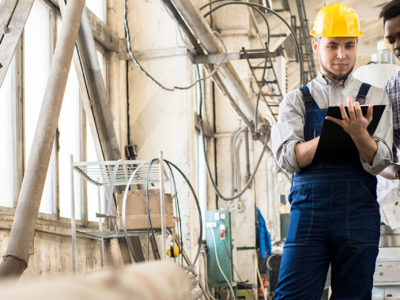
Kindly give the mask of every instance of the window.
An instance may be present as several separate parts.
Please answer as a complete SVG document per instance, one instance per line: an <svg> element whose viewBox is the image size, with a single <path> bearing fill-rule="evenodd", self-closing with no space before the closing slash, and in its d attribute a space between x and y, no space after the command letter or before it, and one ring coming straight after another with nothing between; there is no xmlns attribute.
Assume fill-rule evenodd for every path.
<svg viewBox="0 0 400 300"><path fill-rule="evenodd" d="M0 172L1 176L0 183L0 189L2 192L0 199L0 206L13 207L14 205L14 189L15 167L15 128L14 124L15 116L15 94L13 92L15 85L14 75L15 73L15 64L13 59L0 90L0 145L1 143L0 152Z"/></svg>
<svg viewBox="0 0 400 300"><path fill-rule="evenodd" d="M59 177L59 192L60 216L70 218L71 216L71 187L70 164L70 157L72 154L74 162L81 160L82 146L81 148L82 134L81 128L82 126L82 116L83 112L81 107L80 98L79 84L74 64L71 64L69 75L66 88L58 125L58 141L59 151L58 155ZM81 203L81 186L78 173L74 172L74 194L76 203ZM81 209L80 205L75 205L75 217L81 220Z"/></svg>
<svg viewBox="0 0 400 300"><path fill-rule="evenodd" d="M0 200L0 207L15 207L15 195L19 194L17 182L22 175L23 166L28 164L31 150L38 143L34 139L35 132L48 80L54 44L57 38L61 23L55 8L46 0L39 0L34 2L25 26L23 38L23 53L17 57L22 57L23 79L18 78L19 70L15 58L10 66L0 91L0 149L0 186L2 193ZM98 161L93 140L81 99L79 78L72 61L59 119L57 133L47 174L40 207L41 216L52 219L56 216L71 218L71 187L70 156L73 155L73 161ZM98 221L95 213L100 212L97 187L83 181L80 175L74 172L75 217L84 221ZM90 8L101 20L106 21L106 0L88 0L87 4ZM98 52L99 62L104 80L106 79L107 52L101 48ZM17 103L23 103L23 114L19 115ZM23 99L17 93L21 88L24 92ZM104 204L104 191L101 189L101 200ZM23 133L23 138L17 142L17 137ZM17 129L22 132L18 136ZM24 151L16 151L22 147Z"/></svg>
<svg viewBox="0 0 400 300"><path fill-rule="evenodd" d="M105 23L106 23L106 1L104 0L86 0L86 7L90 9L97 17Z"/></svg>
<svg viewBox="0 0 400 300"><path fill-rule="evenodd" d="M24 86L25 90L24 105L24 115L25 119L24 125L25 139L24 143L25 147L25 164L27 166L32 146L36 143L33 139L48 78L51 59L50 28L50 9L42 1L34 1L32 8L24 29ZM54 150L49 167L40 208L40 212L48 213L50 214L55 212L55 206L52 200L55 198L55 183L53 179L55 171Z"/></svg>

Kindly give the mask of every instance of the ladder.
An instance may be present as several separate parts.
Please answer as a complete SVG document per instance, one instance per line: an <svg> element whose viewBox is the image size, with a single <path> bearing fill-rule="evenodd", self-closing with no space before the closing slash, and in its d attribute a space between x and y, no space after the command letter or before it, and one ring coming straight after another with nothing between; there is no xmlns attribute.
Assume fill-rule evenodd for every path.
<svg viewBox="0 0 400 300"><path fill-rule="evenodd" d="M261 50L247 50L243 47L241 52L243 56L246 60L249 66L250 70L258 88L257 101L258 103L260 96L266 105L273 119L276 121L277 119L279 105L283 98L283 95L277 77L275 69L273 65L272 54L269 50L267 42L265 45L265 49L262 49L264 54L265 62L261 65L254 65L249 61L254 57L253 52L258 52ZM268 91L264 93L263 89L266 85L268 87ZM256 74L262 71L262 75L260 76Z"/></svg>
<svg viewBox="0 0 400 300"><path fill-rule="evenodd" d="M311 44L312 37L309 32L308 20L306 15L306 11L304 3L304 0L296 0L297 7L299 19L299 26L297 26L296 21L296 17L292 15L292 26L295 30L297 38L299 42L300 49L301 55L303 59L304 72L303 76L303 83L305 84L309 81L316 77L316 66L314 61L314 57L313 50Z"/></svg>

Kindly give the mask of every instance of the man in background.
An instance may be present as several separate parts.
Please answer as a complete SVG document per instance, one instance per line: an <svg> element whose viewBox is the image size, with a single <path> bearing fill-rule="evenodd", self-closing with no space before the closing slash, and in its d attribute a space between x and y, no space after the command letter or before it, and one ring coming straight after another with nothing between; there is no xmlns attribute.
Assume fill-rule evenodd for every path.
<svg viewBox="0 0 400 300"><path fill-rule="evenodd" d="M400 0L395 0L386 4L381 11L379 17L383 19L385 42L390 51L400 60ZM400 147L400 72L390 78L385 85L385 90L387 93L392 104L393 116L393 134L394 154ZM391 179L399 178L397 171ZM395 162L397 162L397 158L395 156ZM399 167L397 167L398 171Z"/></svg>

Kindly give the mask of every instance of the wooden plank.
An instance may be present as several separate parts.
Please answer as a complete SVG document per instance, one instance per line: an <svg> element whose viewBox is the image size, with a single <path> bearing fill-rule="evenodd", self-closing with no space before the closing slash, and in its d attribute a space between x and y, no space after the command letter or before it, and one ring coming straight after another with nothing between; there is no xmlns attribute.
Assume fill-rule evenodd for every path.
<svg viewBox="0 0 400 300"><path fill-rule="evenodd" d="M126 43L124 39L120 39L116 33L93 13L88 9L86 9L87 14L89 21L90 26L92 30L92 33L96 41L104 47L107 51L119 53L126 53L126 47ZM125 51L120 51L124 49Z"/></svg>
<svg viewBox="0 0 400 300"><path fill-rule="evenodd" d="M121 154L119 148L108 103L107 95L104 84L96 52L94 40L86 13L84 11L78 36L77 45L78 58L76 60L78 77L80 78L81 93L84 94L83 102L92 132L96 140L98 157L102 157L106 160L116 160L121 158ZM132 255L135 261L143 261L144 257L140 241L138 237L118 238L122 257L125 263L131 263L128 247L133 250Z"/></svg>
<svg viewBox="0 0 400 300"><path fill-rule="evenodd" d="M0 3L0 41L4 38L5 30L7 33L7 29L8 27L12 16L13 16L18 0L5 0Z"/></svg>
<svg viewBox="0 0 400 300"><path fill-rule="evenodd" d="M3 67L0 67L0 87L1 87L19 40L28 17L33 4L33 0L9 0L1 4L0 11L0 25L3 35L0 31L0 65ZM7 28L5 32L4 31L5 28ZM3 7L5 8L3 12Z"/></svg>

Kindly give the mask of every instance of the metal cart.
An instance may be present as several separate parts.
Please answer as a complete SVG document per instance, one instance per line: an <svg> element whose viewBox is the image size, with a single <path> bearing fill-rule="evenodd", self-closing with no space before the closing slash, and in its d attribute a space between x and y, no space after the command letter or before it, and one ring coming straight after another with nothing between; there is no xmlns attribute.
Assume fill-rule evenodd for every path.
<svg viewBox="0 0 400 300"><path fill-rule="evenodd" d="M162 258L166 259L166 231L165 216L164 187L165 183L170 181L164 170L163 152L160 152L159 158L154 160L127 160L92 162L74 162L71 154L70 158L71 168L71 224L72 246L73 272L77 272L77 258L76 239L77 233L95 239L100 240L102 244L101 251L101 257L103 262L104 252L104 239L132 236L143 236L149 233L145 230L127 230L125 217L126 213L126 200L130 186L140 184L144 185L149 184L159 184L160 196L161 230L155 233L162 235ZM89 230L76 231L76 226L75 209L74 170L80 174L85 180L97 186L97 199L101 211L100 188L102 185L106 191L106 205L104 212L100 211L96 215L99 219L99 231ZM124 188L124 195L122 207L122 214L123 232L118 226L116 220L117 216L117 212L114 200L114 189L119 187L122 191ZM108 220L109 225L107 230L103 230L103 223L104 219ZM93 199L88 199L88 201L93 201Z"/></svg>

